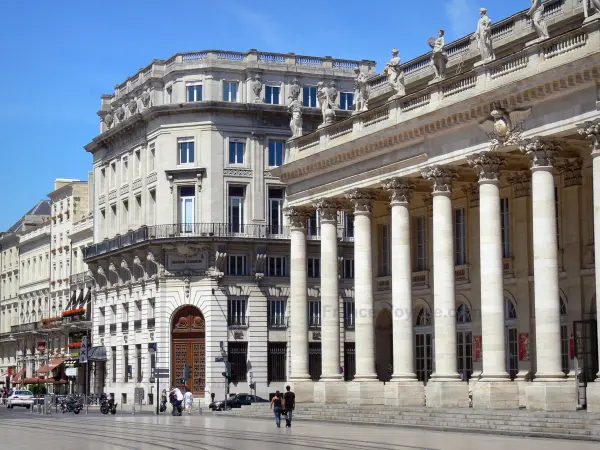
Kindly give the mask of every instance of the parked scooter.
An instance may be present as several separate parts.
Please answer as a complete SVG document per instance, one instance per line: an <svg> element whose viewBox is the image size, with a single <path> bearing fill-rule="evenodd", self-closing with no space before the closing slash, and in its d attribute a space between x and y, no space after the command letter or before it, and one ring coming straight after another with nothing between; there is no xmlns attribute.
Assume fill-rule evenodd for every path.
<svg viewBox="0 0 600 450"><path fill-rule="evenodd" d="M83 408L83 407L82 403L74 398L70 396L62 400L60 405L62 413L63 412L64 413L68 412L72 412L78 415Z"/></svg>
<svg viewBox="0 0 600 450"><path fill-rule="evenodd" d="M104 393L101 398L101 403L100 410L102 414L106 415L110 412L112 415L116 414L116 407L117 405L112 397L109 399Z"/></svg>

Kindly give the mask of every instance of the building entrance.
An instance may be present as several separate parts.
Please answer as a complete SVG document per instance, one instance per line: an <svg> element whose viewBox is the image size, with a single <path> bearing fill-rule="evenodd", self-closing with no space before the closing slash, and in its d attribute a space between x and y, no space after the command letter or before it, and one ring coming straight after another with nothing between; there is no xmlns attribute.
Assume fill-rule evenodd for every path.
<svg viewBox="0 0 600 450"><path fill-rule="evenodd" d="M185 306L176 313L172 322L172 353L171 357L172 365L171 370L172 384L180 388L187 387L195 395L204 395L206 382L205 343L205 321L203 316L199 309L193 306ZM189 380L184 380L185 370L187 364L190 368L190 376Z"/></svg>
<svg viewBox="0 0 600 450"><path fill-rule="evenodd" d="M587 383L594 381L599 370L598 357L597 325L595 320L589 320L585 321L574 321L574 342L575 352L578 394L578 403L583 407L587 407L586 391Z"/></svg>

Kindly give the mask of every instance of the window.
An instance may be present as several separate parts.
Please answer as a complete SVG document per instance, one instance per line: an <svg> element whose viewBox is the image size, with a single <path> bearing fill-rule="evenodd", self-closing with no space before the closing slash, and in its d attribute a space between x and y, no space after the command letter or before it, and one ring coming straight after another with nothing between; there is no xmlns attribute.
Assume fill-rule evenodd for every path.
<svg viewBox="0 0 600 450"><path fill-rule="evenodd" d="M148 346L150 368L149 373L151 374L155 372L156 366L156 354L154 350L154 343L149 343ZM155 380L149 380L152 382Z"/></svg>
<svg viewBox="0 0 600 450"><path fill-rule="evenodd" d="M354 277L354 269L355 265L354 263L354 259L344 259L343 262L343 278L346 279L353 279Z"/></svg>
<svg viewBox="0 0 600 450"><path fill-rule="evenodd" d="M141 195L136 195L135 198L134 219L136 225L140 225L141 221L142 200L142 199Z"/></svg>
<svg viewBox="0 0 600 450"><path fill-rule="evenodd" d="M178 139L179 155L179 164L190 164L194 163L194 144L193 140L187 139Z"/></svg>
<svg viewBox="0 0 600 450"><path fill-rule="evenodd" d="M229 231L233 233L239 233L243 232L244 214L244 194L245 188L241 186L229 186L228 192L229 196L229 208L228 215Z"/></svg>
<svg viewBox="0 0 600 450"><path fill-rule="evenodd" d="M274 140L269 142L269 148L268 163L269 167L278 167L283 164L284 154L284 141L279 141Z"/></svg>
<svg viewBox="0 0 600 450"><path fill-rule="evenodd" d="M202 101L202 85L201 83L195 84L189 83L187 86L187 101L190 102L197 102Z"/></svg>
<svg viewBox="0 0 600 450"><path fill-rule="evenodd" d="M142 372L142 359L141 344L137 344L136 347L136 369L137 381L138 383L142 382L143 375Z"/></svg>
<svg viewBox="0 0 600 450"><path fill-rule="evenodd" d="M228 299L228 326L243 326L247 325L246 319L247 299Z"/></svg>
<svg viewBox="0 0 600 450"><path fill-rule="evenodd" d="M379 276L381 277L390 275L390 238L389 231L390 229L388 224L382 224L379 228L379 235L380 243L379 241L380 253Z"/></svg>
<svg viewBox="0 0 600 450"><path fill-rule="evenodd" d="M105 191L106 181L106 169L104 168L102 168L100 172L100 193L102 193Z"/></svg>
<svg viewBox="0 0 600 450"><path fill-rule="evenodd" d="M344 212L344 237L347 239L353 239L354 237L354 229L355 217L353 213L349 212Z"/></svg>
<svg viewBox="0 0 600 450"><path fill-rule="evenodd" d="M235 140L229 140L229 164L244 164L244 154L245 146L244 142Z"/></svg>
<svg viewBox="0 0 600 450"><path fill-rule="evenodd" d="M117 228L117 207L116 205L112 205L111 208L112 215L111 216L111 230L114 232L116 232Z"/></svg>
<svg viewBox="0 0 600 450"><path fill-rule="evenodd" d="M123 184L127 183L128 179L128 157L123 157L122 162L122 177L121 184Z"/></svg>
<svg viewBox="0 0 600 450"><path fill-rule="evenodd" d="M168 86L165 90L165 104L170 104L172 100L172 86Z"/></svg>
<svg viewBox="0 0 600 450"><path fill-rule="evenodd" d="M303 89L303 106L308 107L317 107L317 87L315 86L304 86Z"/></svg>
<svg viewBox="0 0 600 450"><path fill-rule="evenodd" d="M344 299L343 307L344 313L344 327L347 329L354 329L355 325L355 303L354 299Z"/></svg>
<svg viewBox="0 0 600 450"><path fill-rule="evenodd" d="M502 243L503 254L503 258L508 258L511 256L510 241L510 224L509 205L508 198L501 198L500 201L501 223Z"/></svg>
<svg viewBox="0 0 600 450"><path fill-rule="evenodd" d="M134 176L138 179L141 175L141 150L136 150L134 153Z"/></svg>
<svg viewBox="0 0 600 450"><path fill-rule="evenodd" d="M237 102L237 95L238 83L236 82L232 82L224 81L223 84L223 101L232 102Z"/></svg>
<svg viewBox="0 0 600 450"><path fill-rule="evenodd" d="M230 381L235 383L238 382L243 382L247 381L247 352L248 342L228 342L228 360L231 364Z"/></svg>
<svg viewBox="0 0 600 450"><path fill-rule="evenodd" d="M280 188L270 188L268 196L269 198L269 216L270 234L280 235L283 234L283 226L284 220L283 216L284 198L284 190Z"/></svg>
<svg viewBox="0 0 600 450"><path fill-rule="evenodd" d="M116 384L117 378L117 352L116 347L111 347L111 374L112 382Z"/></svg>
<svg viewBox="0 0 600 450"><path fill-rule="evenodd" d="M287 344L284 342L268 342L268 383L275 382L286 382L286 368Z"/></svg>
<svg viewBox="0 0 600 450"><path fill-rule="evenodd" d="M228 260L228 274L234 276L247 276L246 266L247 268L246 261L246 256L240 255L229 255Z"/></svg>
<svg viewBox="0 0 600 450"><path fill-rule="evenodd" d="M193 230L193 225L195 222L195 195L196 189L192 186L183 186L179 188L180 199L179 214L180 232L185 233L191 233Z"/></svg>
<svg viewBox="0 0 600 450"><path fill-rule="evenodd" d="M457 266L466 265L466 216L464 208L456 208L454 212L454 223L455 245L455 265Z"/></svg>
<svg viewBox="0 0 600 450"><path fill-rule="evenodd" d="M307 267L308 277L311 278L319 278L320 276L320 259L318 258L308 258L307 263Z"/></svg>
<svg viewBox="0 0 600 450"><path fill-rule="evenodd" d="M321 342L309 342L308 357L309 355L309 375L312 381L319 381L322 371L322 357Z"/></svg>
<svg viewBox="0 0 600 450"><path fill-rule="evenodd" d="M270 104L278 105L280 102L280 86L265 85L265 103Z"/></svg>
<svg viewBox="0 0 600 450"><path fill-rule="evenodd" d="M148 210L148 222L151 226L155 224L155 219L156 215L155 211L156 207L156 192L155 190L151 190L150 192L149 190L149 196L150 204Z"/></svg>
<svg viewBox="0 0 600 450"><path fill-rule="evenodd" d="M123 375L123 382L128 382L129 380L130 371L128 346L123 346L123 368L124 366Z"/></svg>
<svg viewBox="0 0 600 450"><path fill-rule="evenodd" d="M569 362L569 353L570 343L567 324L568 320L568 314L567 305L561 294L560 299L560 303L559 310L560 316L561 350L561 367L563 372L568 375L570 371Z"/></svg>
<svg viewBox="0 0 600 450"><path fill-rule="evenodd" d="M307 233L309 237L315 236L319 236L320 228L319 229L320 216L318 211L315 211L307 220Z"/></svg>
<svg viewBox="0 0 600 450"><path fill-rule="evenodd" d="M354 94L349 92L341 92L340 95L340 109L345 110L351 110L353 106L354 102Z"/></svg>
<svg viewBox="0 0 600 450"><path fill-rule="evenodd" d="M128 314L129 312L129 306L127 303L123 303L122 306L122 312L123 310L122 317L122 321L124 322L128 322L129 318Z"/></svg>
<svg viewBox="0 0 600 450"><path fill-rule="evenodd" d="M309 307L308 311L309 315L309 327L313 327L316 328L321 326L321 300L309 300Z"/></svg>
<svg viewBox="0 0 600 450"><path fill-rule="evenodd" d="M285 314L286 306L286 301L281 299L271 299L269 302L269 326L273 328L282 328L286 326Z"/></svg>
<svg viewBox="0 0 600 450"><path fill-rule="evenodd" d="M154 171L155 167L155 145L151 143L148 155L148 172Z"/></svg>
<svg viewBox="0 0 600 450"><path fill-rule="evenodd" d="M100 216L99 225L100 235L103 235L104 233L104 229L106 222L106 213L105 209L101 209L100 212Z"/></svg>
<svg viewBox="0 0 600 450"><path fill-rule="evenodd" d="M286 277L285 257L281 256L277 256L275 257L268 257L267 272L267 276L274 277Z"/></svg>
<svg viewBox="0 0 600 450"><path fill-rule="evenodd" d="M110 168L111 166L110 175L110 188L115 188L116 186L116 172L117 174L116 162L112 162Z"/></svg>
<svg viewBox="0 0 600 450"><path fill-rule="evenodd" d="M472 323L471 322L472 320L470 311L466 305L462 304L457 308L456 313L456 320L458 324Z"/></svg>
<svg viewBox="0 0 600 450"><path fill-rule="evenodd" d="M416 250L415 267L415 271L422 272L427 270L427 233L426 224L427 224L425 216L419 216L415 218L416 226Z"/></svg>
<svg viewBox="0 0 600 450"><path fill-rule="evenodd" d="M128 200L123 200L122 205L122 209L121 222L122 228L127 229L129 208Z"/></svg>

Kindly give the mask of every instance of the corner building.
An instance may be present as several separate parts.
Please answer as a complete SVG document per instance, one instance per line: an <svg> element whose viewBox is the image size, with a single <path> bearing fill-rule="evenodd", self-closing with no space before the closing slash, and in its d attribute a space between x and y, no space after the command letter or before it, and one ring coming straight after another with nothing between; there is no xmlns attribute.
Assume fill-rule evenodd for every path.
<svg viewBox="0 0 600 450"><path fill-rule="evenodd" d="M291 378L299 400L356 404L425 405L433 407L523 408L534 410L574 410L579 406L599 411L597 291L600 278L594 255L598 247L600 214L600 11L584 13L583 3L568 0L544 2L543 18L550 36L538 38L524 11L492 25L493 54L484 61L471 35L444 46L448 59L443 77L434 79L430 53L401 65L405 92L393 96L385 73L370 79L371 96L368 110L289 142L289 160L275 172L285 184L290 216L296 218L291 233L291 305ZM346 383L324 371L319 381L310 380L306 333L306 276L303 270L308 244L305 217L323 202L354 214L354 299L355 329L351 345L355 348L356 370ZM335 233L323 231L335 225L335 220L322 226L321 298L325 304L325 280L336 280L340 268L325 254L338 243ZM323 335L338 335L335 288L330 290L321 326ZM343 355L333 346L322 352L322 366L334 367Z"/></svg>
<svg viewBox="0 0 600 450"><path fill-rule="evenodd" d="M196 396L210 402L211 393L221 400L227 388L232 392L250 392L249 384L254 383L259 396L284 387L289 370L289 282L291 262L289 256L289 228L283 212L285 188L271 172L286 160L285 141L290 137L288 97L301 96L303 130L314 130L321 121L316 96L318 83L336 87L335 116L349 118L354 90L354 70L358 68L372 77L376 73L373 61L349 61L289 54L269 54L252 50L246 53L208 51L175 55L167 61L156 60L116 88L114 94L102 96L101 133L86 148L94 157L94 244L85 248L85 261L96 280L93 322L93 345L107 348L105 367L98 366L95 391L113 393L122 404L135 400L153 403L156 398L153 368L167 369L169 378L159 380L161 388L181 384L186 363L191 369L187 385ZM318 292L320 265L318 259L319 229L313 218L313 284ZM222 375L226 367L221 358L234 364L229 384ZM315 305L314 323L317 327L320 317ZM321 339L315 328L315 341Z"/></svg>

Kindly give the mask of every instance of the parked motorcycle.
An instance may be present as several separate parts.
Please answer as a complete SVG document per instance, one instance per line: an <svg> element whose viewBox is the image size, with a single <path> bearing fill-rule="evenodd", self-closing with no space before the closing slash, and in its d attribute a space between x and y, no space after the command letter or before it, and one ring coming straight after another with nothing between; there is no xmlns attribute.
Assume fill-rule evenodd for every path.
<svg viewBox="0 0 600 450"><path fill-rule="evenodd" d="M100 410L102 414L106 415L110 412L112 415L116 414L116 407L117 405L112 398L108 399L106 395L102 395Z"/></svg>
<svg viewBox="0 0 600 450"><path fill-rule="evenodd" d="M83 407L82 403L78 400L72 397L68 397L61 402L61 410L63 414L67 412L72 412L78 415L83 408Z"/></svg>

